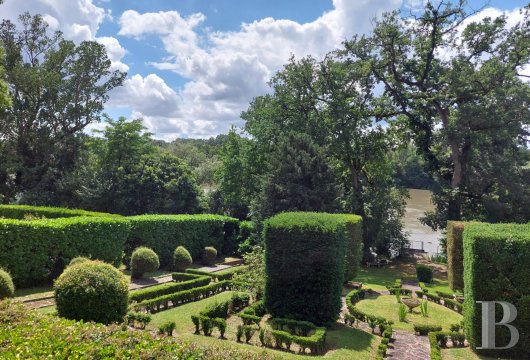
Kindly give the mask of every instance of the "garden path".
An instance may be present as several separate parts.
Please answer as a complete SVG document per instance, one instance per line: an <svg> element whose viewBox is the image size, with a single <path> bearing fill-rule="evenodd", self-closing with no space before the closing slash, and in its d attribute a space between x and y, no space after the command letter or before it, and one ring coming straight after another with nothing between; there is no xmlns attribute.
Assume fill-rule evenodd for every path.
<svg viewBox="0 0 530 360"><path fill-rule="evenodd" d="M387 357L395 359L420 360L430 360L430 345L427 336L417 336L411 333L397 330L398 331L394 331L394 341L390 343L387 352Z"/></svg>

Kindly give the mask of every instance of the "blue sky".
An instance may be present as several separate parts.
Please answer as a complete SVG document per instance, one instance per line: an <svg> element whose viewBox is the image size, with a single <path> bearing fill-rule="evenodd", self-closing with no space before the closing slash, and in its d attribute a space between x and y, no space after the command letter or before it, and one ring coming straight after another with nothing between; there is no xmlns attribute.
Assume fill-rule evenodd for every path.
<svg viewBox="0 0 530 360"><path fill-rule="evenodd" d="M105 45L114 67L128 73L124 86L112 92L105 111L113 117L124 116L130 118L141 117L148 128L158 138L169 140L179 137L204 138L227 132L231 125L242 126L239 114L246 109L251 98L268 92L267 81L293 54L297 57L312 55L318 59L355 34L370 32L372 19L383 12L422 4L422 0L251 0L5 0L4 5L0 5L0 17L14 20L24 11L42 14L53 29L62 30L66 38L76 41L95 40ZM515 19L518 15L516 9L526 5L526 1L469 1L469 7L476 9L486 7L485 13L493 15L505 12Z"/></svg>

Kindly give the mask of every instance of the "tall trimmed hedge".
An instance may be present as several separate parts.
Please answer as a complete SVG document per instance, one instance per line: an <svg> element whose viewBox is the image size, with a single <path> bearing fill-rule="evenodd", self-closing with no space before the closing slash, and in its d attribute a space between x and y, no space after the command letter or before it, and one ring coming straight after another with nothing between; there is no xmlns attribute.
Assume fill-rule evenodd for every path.
<svg viewBox="0 0 530 360"><path fill-rule="evenodd" d="M204 247L213 246L217 249L229 249L231 241L235 237L237 220L223 216L215 215L202 214L198 215L147 215L133 216L127 218L131 225L131 230L125 251L126 256L130 256L135 247L146 246L152 249L159 255L161 268L171 268L173 252L177 246L184 246L191 254L193 258L199 258Z"/></svg>
<svg viewBox="0 0 530 360"><path fill-rule="evenodd" d="M343 214L334 216L342 216L345 223L348 236L348 243L345 254L345 269L344 280L346 281L353 280L358 274L362 257L362 248L363 244L362 233L362 219L359 215Z"/></svg>
<svg viewBox="0 0 530 360"><path fill-rule="evenodd" d="M449 287L454 290L462 290L464 287L463 242L464 222L450 221L447 224L447 245L448 277Z"/></svg>
<svg viewBox="0 0 530 360"><path fill-rule="evenodd" d="M6 219L0 219L0 266L4 267L9 270L17 287L36 285L59 275L72 258L79 256L84 256L116 264L120 263L123 249L130 230L129 224L125 218L103 217L74 217L58 219L27 221Z"/></svg>
<svg viewBox="0 0 530 360"><path fill-rule="evenodd" d="M340 311L342 286L344 277L345 259L351 240L347 227L349 223L344 215L334 215L325 213L297 212L279 214L265 221L264 230L267 280L265 290L265 304L269 312L275 317L292 317L296 319L310 321L319 325L331 323L336 319Z"/></svg>
<svg viewBox="0 0 530 360"><path fill-rule="evenodd" d="M529 339L530 329L530 323L528 314L530 310L530 301L528 301L530 293L530 224L494 224L466 223L464 233L464 291L465 299L464 304L465 326L466 338L474 349L481 346L482 324L482 307L475 301L506 301L514 304L518 311L518 316L512 324L519 330L521 337L520 342L511 350L477 350L483 354L495 357L530 358L530 349L525 339ZM503 326L496 326L496 346L500 347L508 344L510 334L507 328ZM496 309L496 321L500 320L503 313L499 305Z"/></svg>
<svg viewBox="0 0 530 360"><path fill-rule="evenodd" d="M94 212L78 209L71 209L55 207L48 207L25 205L0 205L0 218L13 219L17 219L21 220L25 218L26 215L31 215L39 217L43 217L47 219L64 218L83 216L98 217L121 217L121 215L105 213Z"/></svg>

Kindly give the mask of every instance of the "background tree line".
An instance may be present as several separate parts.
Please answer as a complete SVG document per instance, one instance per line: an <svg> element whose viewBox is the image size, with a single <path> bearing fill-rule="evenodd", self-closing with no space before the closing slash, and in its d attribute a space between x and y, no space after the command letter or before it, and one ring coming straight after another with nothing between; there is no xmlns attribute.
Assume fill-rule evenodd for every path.
<svg viewBox="0 0 530 360"><path fill-rule="evenodd" d="M357 213L363 217L365 258L371 256L370 247L385 255L399 253L407 243L401 220L409 187L431 189L436 210L425 217L424 222L435 229L445 227L446 220L469 220L525 222L530 221L530 152L528 147L530 118L530 88L521 70L530 63L530 19L527 8L522 10L521 22L509 27L504 16L469 22L465 2L427 2L423 11L407 16L394 11L378 19L371 34L354 37L319 61L311 57L292 59L270 79L270 93L254 98L242 115L246 126L207 140L192 139L154 140L139 120L111 119L101 114L110 90L122 84L126 74L112 70L104 47L95 42L71 43L58 32L51 34L40 16L21 15L19 28L7 20L0 25L2 59L0 89L0 201L69 206L125 214L214 212L254 221L257 242L262 220L276 213L290 210ZM84 131L91 122L106 121L106 129L91 136Z"/></svg>

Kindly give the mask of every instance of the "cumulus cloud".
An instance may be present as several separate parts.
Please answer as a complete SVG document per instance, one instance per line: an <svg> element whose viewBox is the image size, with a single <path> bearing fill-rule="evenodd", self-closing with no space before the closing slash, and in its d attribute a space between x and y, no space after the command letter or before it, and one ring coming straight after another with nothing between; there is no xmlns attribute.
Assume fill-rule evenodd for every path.
<svg viewBox="0 0 530 360"><path fill-rule="evenodd" d="M206 137L227 131L232 124L241 125L240 112L246 109L251 98L268 92L267 80L293 56L299 57L310 55L320 58L355 34L368 32L372 26L372 19L384 12L399 8L402 0L363 0L357 1L333 0L334 9L323 14L312 22L302 24L291 20L266 18L249 23L243 23L238 31L211 31L201 27L205 19L204 14L196 13L184 18L177 11L142 13L132 10L125 11L120 18L120 35L141 39L149 35L159 36L168 56L162 60L151 62L156 70L171 70L178 76L190 79L173 97L166 99L175 115L161 114L161 106L151 107L157 114L141 110L132 97L128 104L151 126L151 131L156 131L158 137L167 139L178 136ZM134 86L130 81L126 86Z"/></svg>
<svg viewBox="0 0 530 360"><path fill-rule="evenodd" d="M95 39L99 43L105 46L108 56L111 61L111 69L126 72L129 70L129 66L122 62L121 61L127 52L125 48L122 47L117 39L113 37L99 37Z"/></svg>

